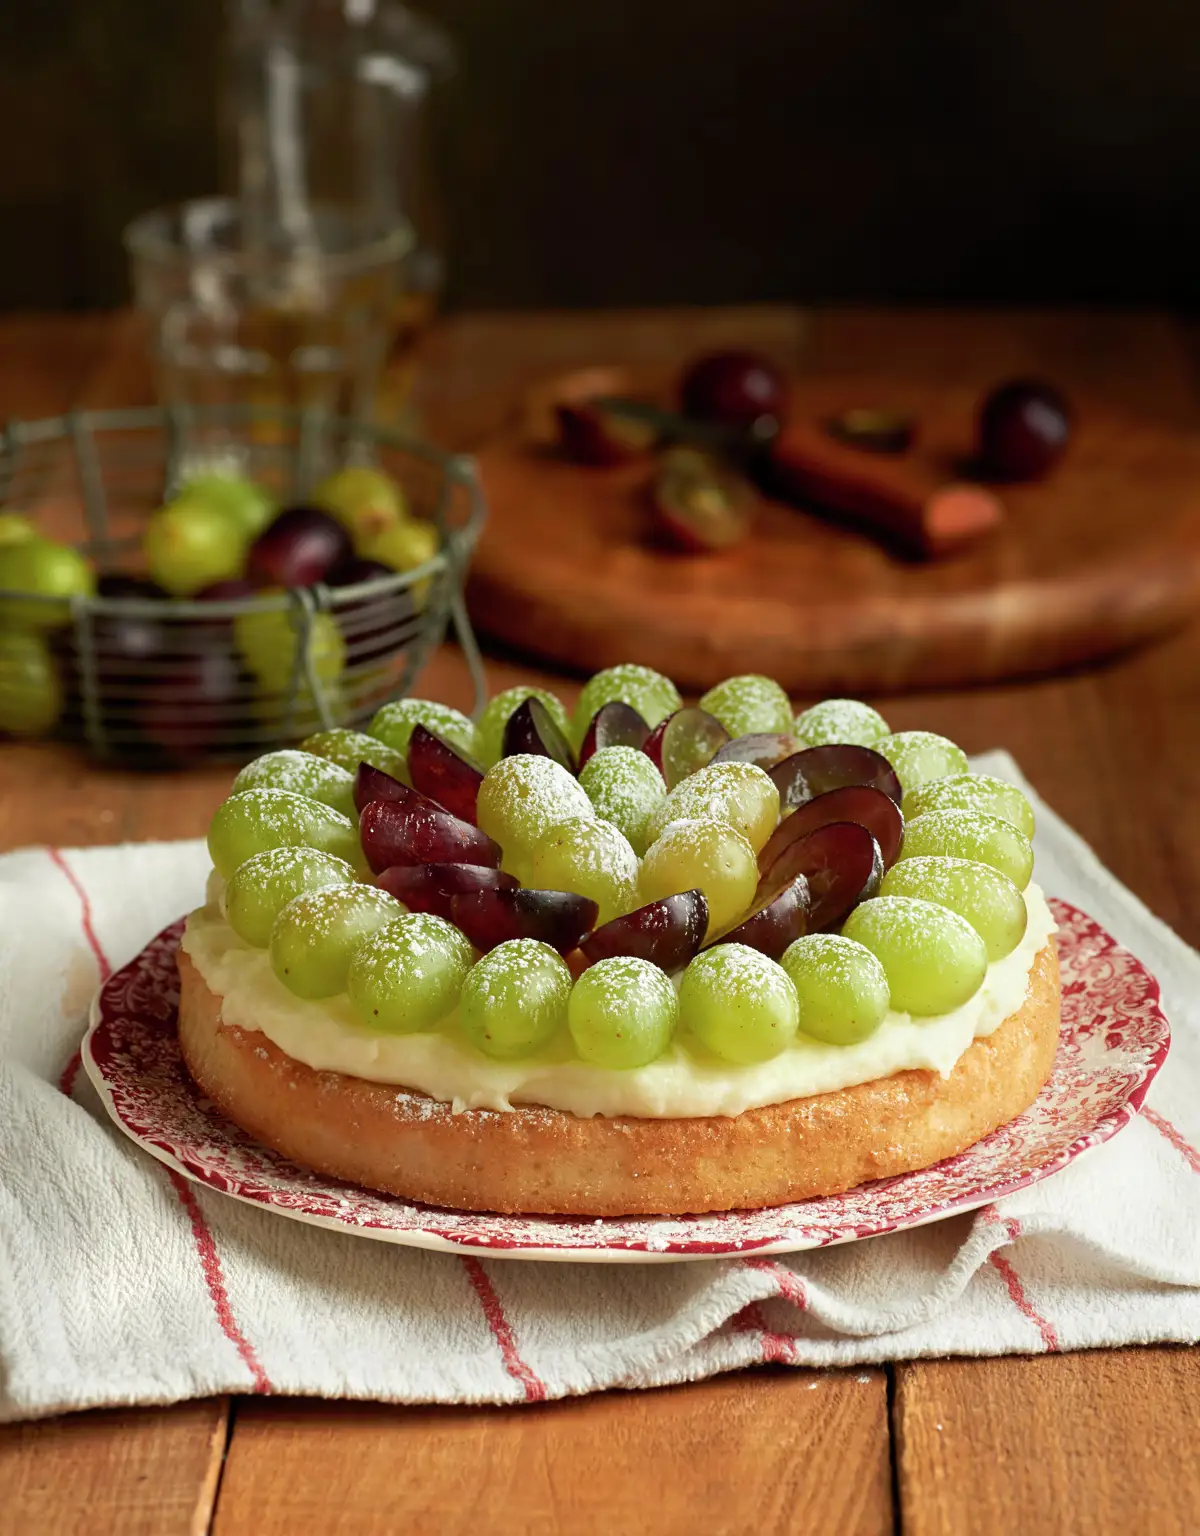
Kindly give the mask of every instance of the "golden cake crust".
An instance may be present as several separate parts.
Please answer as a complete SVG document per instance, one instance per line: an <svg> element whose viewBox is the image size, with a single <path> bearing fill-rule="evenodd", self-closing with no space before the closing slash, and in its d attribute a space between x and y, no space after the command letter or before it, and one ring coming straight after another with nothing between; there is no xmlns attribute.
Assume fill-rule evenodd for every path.
<svg viewBox="0 0 1200 1536"><path fill-rule="evenodd" d="M859 1085L724 1117L661 1119L583 1117L528 1105L509 1112L478 1109L461 1112L419 1093L330 1071L316 1071L280 1051L264 1035L222 1023L220 1001L182 950L179 1037L184 1058L195 1081L226 1115L262 1143L319 1173L424 1203L465 1210L586 1216L682 1214L772 1206L847 1190L867 1181L919 1169L956 1154L1023 1112L1036 1097L1052 1069L1061 1021L1058 956L1051 938L1035 958L1024 1003L990 1037L974 1041L946 1079L931 1070L910 1070Z"/></svg>

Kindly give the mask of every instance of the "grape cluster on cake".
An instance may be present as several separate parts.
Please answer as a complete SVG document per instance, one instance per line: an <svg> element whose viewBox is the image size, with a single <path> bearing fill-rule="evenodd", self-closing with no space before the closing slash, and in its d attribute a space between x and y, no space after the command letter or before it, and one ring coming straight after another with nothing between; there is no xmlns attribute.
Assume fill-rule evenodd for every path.
<svg viewBox="0 0 1200 1536"><path fill-rule="evenodd" d="M849 1048L869 1039L890 1015L929 1018L958 1011L980 990L990 965L1014 953L1026 934L1033 814L1023 794L1003 781L969 772L962 749L932 732L892 732L877 711L854 700L829 700L797 715L782 688L761 675L729 678L687 708L670 679L629 664L598 673L584 687L573 719L552 692L517 686L492 698L477 724L441 704L411 698L383 706L366 734L332 730L248 764L214 818L208 836L225 920L244 944L267 950L274 975L297 1000L347 998L357 1028L385 1036L450 1030L486 1059L513 1062L548 1050L614 1073L644 1068L675 1047L738 1068L764 1063L805 1041Z"/></svg>

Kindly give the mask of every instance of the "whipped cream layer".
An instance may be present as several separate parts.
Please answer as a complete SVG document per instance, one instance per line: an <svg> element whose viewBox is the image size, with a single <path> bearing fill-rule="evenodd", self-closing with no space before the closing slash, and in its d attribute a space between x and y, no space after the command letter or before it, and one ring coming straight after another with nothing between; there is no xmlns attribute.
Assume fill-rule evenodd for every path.
<svg viewBox="0 0 1200 1536"><path fill-rule="evenodd" d="M1032 883L1025 892L1029 923L1022 943L1007 957L990 965L982 986L963 1007L941 1016L917 1017L893 1010L868 1040L841 1048L802 1036L772 1060L748 1067L724 1062L681 1033L663 1056L647 1066L627 1071L604 1070L578 1060L566 1031L538 1055L507 1063L486 1058L466 1040L453 1016L435 1032L394 1035L375 1033L359 1025L345 995L314 1003L294 997L274 975L266 951L249 946L230 929L220 910L221 884L209 881L208 904L190 915L181 944L211 991L221 996L224 1023L263 1034L284 1053L316 1070L331 1070L420 1092L454 1107L507 1111L518 1105L541 1105L581 1116L672 1118L737 1115L747 1110L844 1088L909 1069L931 1069L946 1077L974 1039L988 1036L1024 1003L1033 961L1057 927L1040 888Z"/></svg>

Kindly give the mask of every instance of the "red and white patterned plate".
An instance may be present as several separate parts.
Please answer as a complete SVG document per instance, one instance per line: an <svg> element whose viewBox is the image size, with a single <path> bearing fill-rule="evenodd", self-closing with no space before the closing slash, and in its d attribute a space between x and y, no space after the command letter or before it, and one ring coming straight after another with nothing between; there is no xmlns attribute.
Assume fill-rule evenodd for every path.
<svg viewBox="0 0 1200 1536"><path fill-rule="evenodd" d="M1170 1030L1159 1006L1159 986L1138 960L1079 909L1055 900L1063 984L1061 1040L1053 1074L1029 1112L960 1155L926 1170L868 1184L847 1194L768 1209L691 1217L585 1220L464 1213L422 1206L319 1177L253 1142L200 1095L184 1069L176 1037L178 990L175 958L183 921L165 930L99 990L83 1052L84 1065L112 1118L140 1147L189 1178L240 1200L301 1221L404 1245L497 1257L602 1262L668 1261L786 1252L843 1243L923 1224L978 1207L1043 1179L1116 1134L1135 1115L1168 1051Z"/></svg>

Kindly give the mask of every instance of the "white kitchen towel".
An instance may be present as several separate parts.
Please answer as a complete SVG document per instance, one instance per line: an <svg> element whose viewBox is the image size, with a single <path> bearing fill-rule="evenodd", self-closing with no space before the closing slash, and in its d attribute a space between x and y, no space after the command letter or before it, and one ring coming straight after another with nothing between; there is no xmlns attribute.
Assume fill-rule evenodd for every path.
<svg viewBox="0 0 1200 1536"><path fill-rule="evenodd" d="M157 1403L223 1392L264 1392L416 1402L525 1402L596 1390L686 1381L766 1360L828 1367L935 1355L1020 1353L1200 1337L1200 958L1118 884L1073 832L1035 798L1039 874L1043 887L1087 910L1158 975L1175 1038L1142 1116L1110 1142L1056 1176L980 1212L862 1243L782 1258L755 1257L677 1265L609 1266L492 1261L404 1249L296 1223L235 1202L169 1173L109 1124L85 1078L69 1069L98 977L131 958L155 932L201 900L208 861L201 842L65 850L29 849L0 858L0 1420L101 1405ZM1010 757L992 753L976 766L1023 782Z"/></svg>

